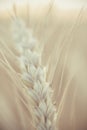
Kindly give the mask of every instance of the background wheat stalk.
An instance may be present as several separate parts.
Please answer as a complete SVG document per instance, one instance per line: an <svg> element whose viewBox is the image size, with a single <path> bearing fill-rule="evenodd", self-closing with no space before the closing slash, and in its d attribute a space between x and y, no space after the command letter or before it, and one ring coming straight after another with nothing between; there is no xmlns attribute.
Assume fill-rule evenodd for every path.
<svg viewBox="0 0 87 130"><path fill-rule="evenodd" d="M56 128L56 124L57 114L55 105L52 100L53 92L52 88L51 88L49 83L46 80L46 71L47 71L46 67L43 67L42 65L41 58L41 54L39 53L37 48L38 42L34 36L33 37L32 31L27 29L27 28L23 22L22 20L16 19L13 22L13 34L14 40L18 49L20 50L20 57L17 59L19 60L22 72L22 78L25 84L28 88L28 93L30 97L31 100L30 101L31 108L32 118L34 122L34 127L38 130L55 130Z"/></svg>

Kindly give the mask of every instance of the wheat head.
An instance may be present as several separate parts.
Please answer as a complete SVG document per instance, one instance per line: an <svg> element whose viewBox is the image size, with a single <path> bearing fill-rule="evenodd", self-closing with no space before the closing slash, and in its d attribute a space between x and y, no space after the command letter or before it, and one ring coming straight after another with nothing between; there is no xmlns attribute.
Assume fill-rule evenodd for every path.
<svg viewBox="0 0 87 130"><path fill-rule="evenodd" d="M28 94L31 100L30 101L31 110L33 123L35 128L38 130L55 130L56 128L57 113L55 104L53 102L52 98L53 94L53 90L52 89L47 81L46 76L47 68L42 65L41 57L41 53L39 53L37 48L38 44L38 40L33 36L33 32L32 30L27 28L23 21L21 19L15 18L17 19L13 20L12 28L13 30L13 38L16 45L16 47L20 53L20 55L18 58L19 64L20 62L21 72L21 76L24 83L28 88Z"/></svg>

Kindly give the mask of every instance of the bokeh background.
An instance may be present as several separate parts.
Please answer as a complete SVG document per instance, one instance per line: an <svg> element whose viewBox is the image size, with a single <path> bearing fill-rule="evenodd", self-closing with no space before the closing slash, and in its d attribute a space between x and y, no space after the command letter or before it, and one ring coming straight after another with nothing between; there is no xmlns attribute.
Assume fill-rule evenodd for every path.
<svg viewBox="0 0 87 130"><path fill-rule="evenodd" d="M19 73L19 66L15 62L15 57L6 48L6 47L15 53L13 47L14 45L12 40L11 31L11 23L15 14L18 18L22 18L28 27L34 29L34 34L38 39L40 43L39 45L40 49L44 47L42 55L43 66L44 65L50 66L48 68L47 79L51 84L54 90L54 100L56 100L56 104L58 111L57 130L87 130L87 1L85 0L25 0L0 0L0 43L1 41L0 48L0 56L3 60L2 51L6 57L14 70ZM0 65L0 123L0 130L8 130L6 129L13 130L27 130L33 127L30 122L30 114L28 110L27 111L28 105L28 99L25 92L21 90L21 86L15 83L17 79L10 78L11 73L15 78L15 74L13 74L10 69L8 73L4 67Z"/></svg>

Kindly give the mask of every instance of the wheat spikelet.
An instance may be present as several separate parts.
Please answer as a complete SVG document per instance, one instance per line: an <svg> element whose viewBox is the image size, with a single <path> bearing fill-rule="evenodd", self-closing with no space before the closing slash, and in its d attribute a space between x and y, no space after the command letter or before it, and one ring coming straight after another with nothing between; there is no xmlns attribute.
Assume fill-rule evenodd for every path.
<svg viewBox="0 0 87 130"><path fill-rule="evenodd" d="M42 66L41 59L41 54L38 53L38 51L36 51L36 47L38 43L38 41L33 37L32 30L28 30L24 23L23 24L22 20L16 19L13 22L13 37L16 44L16 47L19 51L20 49L20 57L17 59L19 60L22 72L22 78L25 84L27 85L28 89L28 93L31 99L30 103L32 112L32 116L34 123L34 127L38 130L55 130L56 128L56 122L57 114L55 105L54 105L52 100L53 92L52 88L51 88L49 83L46 80L46 68Z"/></svg>

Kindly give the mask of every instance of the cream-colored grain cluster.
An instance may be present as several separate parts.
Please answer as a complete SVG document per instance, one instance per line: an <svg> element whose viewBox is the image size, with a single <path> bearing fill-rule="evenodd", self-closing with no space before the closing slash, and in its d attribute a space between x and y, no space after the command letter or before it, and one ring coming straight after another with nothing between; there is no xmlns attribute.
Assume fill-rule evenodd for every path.
<svg viewBox="0 0 87 130"><path fill-rule="evenodd" d="M46 68L42 66L41 58L41 54L37 51L38 41L33 35L32 30L27 28L23 22L22 20L16 19L13 22L12 26L13 30L13 38L16 45L16 48L20 51L20 55L18 59L20 63L20 65L22 72L21 76L22 76L23 81L28 88L28 93L31 100L30 99L30 104L32 112L32 116L34 127L38 130L55 130L56 128L56 122L57 114L55 105L54 105L52 100L53 92L52 88L51 88L49 83L46 80Z"/></svg>

